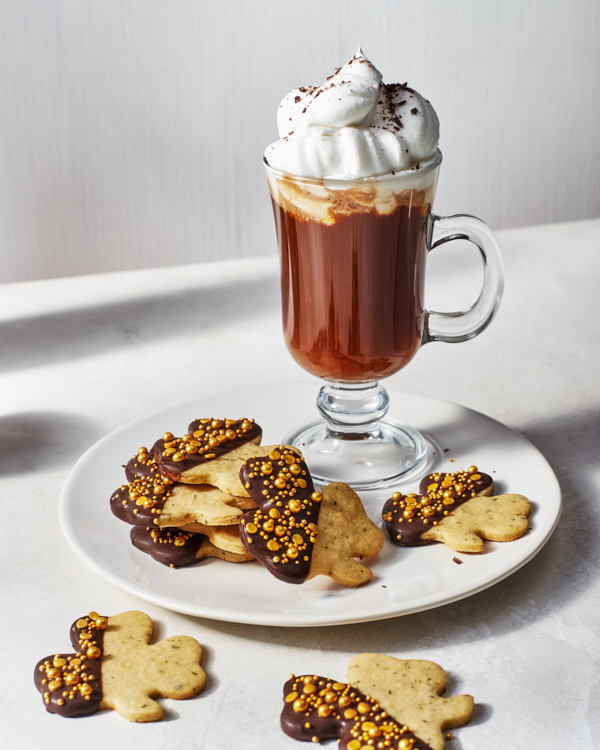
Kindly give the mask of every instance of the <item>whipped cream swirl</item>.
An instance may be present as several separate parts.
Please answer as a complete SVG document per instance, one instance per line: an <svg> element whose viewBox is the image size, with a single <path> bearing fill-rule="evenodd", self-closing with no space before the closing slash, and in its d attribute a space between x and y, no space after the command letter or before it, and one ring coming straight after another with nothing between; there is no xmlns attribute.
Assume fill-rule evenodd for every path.
<svg viewBox="0 0 600 750"><path fill-rule="evenodd" d="M355 56L320 86L302 87L290 92L280 104L277 119L280 140L267 147L265 157L269 165L275 169L300 177L325 178L358 178L383 175L418 167L436 154L439 137L439 121L431 103L405 84L383 84L381 74L359 50Z"/></svg>

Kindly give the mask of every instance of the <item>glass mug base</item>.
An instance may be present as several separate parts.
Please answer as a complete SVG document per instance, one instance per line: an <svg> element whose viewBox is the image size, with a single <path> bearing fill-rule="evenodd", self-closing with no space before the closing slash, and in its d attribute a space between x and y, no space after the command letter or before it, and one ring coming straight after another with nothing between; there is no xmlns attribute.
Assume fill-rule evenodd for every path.
<svg viewBox="0 0 600 750"><path fill-rule="evenodd" d="M341 481L358 490L382 489L408 481L424 474L432 459L432 452L423 436L418 431L392 419L383 419L372 431L357 433L336 431L330 428L325 420L320 420L298 427L286 435L283 442L296 447L301 451L315 482L324 485L334 481Z"/></svg>

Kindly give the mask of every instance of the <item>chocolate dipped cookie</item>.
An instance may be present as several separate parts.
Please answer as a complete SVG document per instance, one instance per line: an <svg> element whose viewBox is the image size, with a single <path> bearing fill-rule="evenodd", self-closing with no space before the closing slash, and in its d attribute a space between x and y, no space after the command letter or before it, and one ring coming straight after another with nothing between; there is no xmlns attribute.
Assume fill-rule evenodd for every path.
<svg viewBox="0 0 600 750"><path fill-rule="evenodd" d="M478 471L477 467L472 466L466 471L430 474L421 481L420 489L423 494L395 492L383 507L383 517L390 540L398 546L420 546L440 541L456 551L467 552L482 552L484 539L495 541L513 541L523 536L528 530L529 500L521 495L507 494L490 497L493 490L493 481L491 477Z"/></svg>
<svg viewBox="0 0 600 750"><path fill-rule="evenodd" d="M276 577L285 582L299 584L318 575L326 575L345 586L357 586L367 582L372 576L371 570L355 560L376 557L383 545L383 538L378 528L368 518L359 498L349 486L341 483L331 483L321 492L316 491L308 469L300 454L289 446L277 446L267 454L248 458L240 470L240 479L259 508L244 514L240 523L240 537L246 549Z"/></svg>
<svg viewBox="0 0 600 750"><path fill-rule="evenodd" d="M260 444L262 436L262 430L253 420L243 419L236 420L207 418L195 420L189 425L187 434L180 438L175 438L171 432L165 433L162 438L155 443L151 451L162 475L172 480L189 484L210 484L234 495L248 497L239 481L239 470L241 463L253 453L252 446Z"/></svg>
<svg viewBox="0 0 600 750"><path fill-rule="evenodd" d="M206 677L201 665L202 648L195 639L185 636L170 637L150 647L153 629L152 619L142 612L132 611L105 618L94 611L74 622L70 630L71 641L75 654L55 654L39 661L35 668L34 679L37 688L41 694L47 711L68 717L89 715L103 709L113 709L129 721L144 722L161 720L163 713L162 708L153 698L161 697L179 700L194 697L204 689Z"/></svg>
<svg viewBox="0 0 600 750"><path fill-rule="evenodd" d="M253 559L252 555L247 552L241 543L236 531L237 540L232 540L227 534L219 533L219 526L216 532L208 534L200 533L184 529L159 529L141 526L135 526L131 528L130 536L132 543L135 547L148 554L156 561L173 568L188 566L206 558L218 558L230 562L247 562Z"/></svg>
<svg viewBox="0 0 600 750"><path fill-rule="evenodd" d="M447 676L444 670L433 662L424 660L402 660L379 654L360 654L350 661L346 684L316 675L291 676L284 686L284 706L281 716L281 726L284 732L295 739L303 741L321 742L338 738L340 750L361 750L366 747L389 748L393 750L443 750L444 744L443 730L464 725L472 716L474 702L472 696L462 695L451 698L440 698L447 685Z"/></svg>

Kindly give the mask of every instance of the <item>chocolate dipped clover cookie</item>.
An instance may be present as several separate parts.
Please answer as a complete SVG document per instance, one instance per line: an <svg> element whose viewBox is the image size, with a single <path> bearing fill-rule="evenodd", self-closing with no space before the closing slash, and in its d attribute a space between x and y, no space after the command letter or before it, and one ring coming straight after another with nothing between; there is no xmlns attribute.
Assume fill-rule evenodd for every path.
<svg viewBox="0 0 600 750"><path fill-rule="evenodd" d="M132 722L148 722L162 719L163 709L153 698L159 697L179 700L191 698L199 694L205 688L206 676L201 666L202 648L196 640L187 636L173 636L151 646L153 627L151 618L143 612L129 611L118 615L106 617L94 612L75 621L70 630L71 643L76 653L67 654L57 653L39 661L34 670L35 685L41 694L47 711L67 717L85 716L103 709L111 709Z"/></svg>
<svg viewBox="0 0 600 750"><path fill-rule="evenodd" d="M259 508L245 513L240 522L240 535L245 548L277 578L288 583L300 584L318 575L325 575L346 586L359 586L372 578L371 570L356 560L376 557L383 545L383 537L377 526L370 521L358 496L348 485L338 482L328 485L322 493L315 490L311 476L302 457L295 449L280 444L264 455L255 455L245 461L240 471L240 480Z"/></svg>
<svg viewBox="0 0 600 750"><path fill-rule="evenodd" d="M215 557L231 562L245 562L254 559L240 541L238 527L244 510L256 507L239 481L239 468L245 456L255 451L254 446L261 441L262 430L253 420L243 419L236 420L208 418L193 420L183 438L174 438L172 433L165 433L149 452L144 446L130 459L125 468L128 484L121 485L110 498L111 511L120 519L134 526L130 534L131 541L137 548L149 554L156 560L171 567L182 567L208 557ZM215 481L220 487L206 482Z"/></svg>
<svg viewBox="0 0 600 750"><path fill-rule="evenodd" d="M262 437L262 429L251 419L230 420L206 418L195 420L189 425L187 434L180 438L176 438L170 433L166 433L153 445L152 454L162 475L172 480L186 484L208 484L234 496L249 497L248 493L240 483L239 474L241 466L246 459L254 455ZM267 446L263 450L268 452L276 446Z"/></svg>
<svg viewBox="0 0 600 750"><path fill-rule="evenodd" d="M475 465L466 470L449 473L433 473L424 478L420 486L420 494L395 492L384 505L382 514L390 540L398 546L422 546L439 540L455 551L477 553L483 550L483 540L504 542L517 540L527 533L529 526L530 501L520 494L505 494L493 496L493 479L488 475L480 472Z"/></svg>
<svg viewBox="0 0 600 750"><path fill-rule="evenodd" d="M208 485L184 485L162 476L155 460L144 446L129 461L126 467L127 485L121 485L112 495L110 501L111 510L120 519L133 526L130 533L131 542L137 548L153 557L156 561L174 568L186 566L206 558L217 558L232 562L245 562L253 559L244 548L239 538L238 525L243 512L242 508L255 507L249 498L238 498Z"/></svg>
<svg viewBox="0 0 600 750"><path fill-rule="evenodd" d="M440 697L447 685L447 676L444 670L433 662L425 660L403 660L380 654L365 653L352 658L348 667L347 682L340 682L316 675L291 676L284 686L283 696L284 706L281 716L281 726L284 732L295 739L317 743L338 738L340 750L363 750L372 748L396 750L444 750L444 730L461 726L468 722L473 713L474 701L470 695L461 695L450 698Z"/></svg>

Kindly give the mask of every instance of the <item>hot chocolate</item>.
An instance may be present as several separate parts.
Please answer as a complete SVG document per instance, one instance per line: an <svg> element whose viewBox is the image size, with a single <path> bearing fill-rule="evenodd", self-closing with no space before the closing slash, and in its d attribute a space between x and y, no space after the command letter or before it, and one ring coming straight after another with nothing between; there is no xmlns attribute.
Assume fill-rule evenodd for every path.
<svg viewBox="0 0 600 750"><path fill-rule="evenodd" d="M433 341L460 342L476 336L489 324L498 306L502 289L502 262L496 240L485 224L471 216L438 218L431 211L442 153L438 150L439 120L430 102L405 83L383 84L381 75L361 51L319 86L303 86L290 92L280 104L277 117L279 140L267 146L264 159L276 222L281 264L284 337L291 355L306 371L327 381L317 396L317 409L324 419L294 429L283 442L300 447L315 479L323 484L341 479L357 489L378 488L406 480L424 470L429 448L422 434L387 417L390 398L379 382L406 366L423 343ZM484 286L476 304L462 313L442 313L424 309L425 260L430 249L458 237L472 241L484 257Z"/></svg>
<svg viewBox="0 0 600 750"><path fill-rule="evenodd" d="M277 118L281 139L267 148L265 156L276 221L282 271L283 324L286 343L295 360L310 373L331 381L353 383L375 381L395 373L412 359L422 342L424 269L431 224L431 208L439 158L436 153L439 132L437 116L429 103L406 84L382 84L381 75L360 51L320 87L303 87L290 93L281 103Z"/></svg>
<svg viewBox="0 0 600 750"><path fill-rule="evenodd" d="M332 223L312 220L273 202L282 268L282 292L284 337L290 353L303 368L316 376L341 382L364 382L381 379L398 371L410 361L421 345L425 264L431 217L429 200L425 191L409 191L391 213L379 213L375 208L331 215Z"/></svg>

